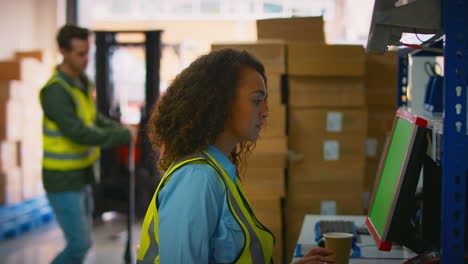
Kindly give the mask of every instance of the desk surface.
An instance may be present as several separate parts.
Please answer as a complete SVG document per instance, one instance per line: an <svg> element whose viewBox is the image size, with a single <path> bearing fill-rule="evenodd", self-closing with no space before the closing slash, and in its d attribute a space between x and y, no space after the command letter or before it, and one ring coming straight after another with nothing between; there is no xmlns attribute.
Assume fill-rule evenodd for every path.
<svg viewBox="0 0 468 264"><path fill-rule="evenodd" d="M407 259L417 255L410 250L404 247L393 245L392 250L389 252L379 251L377 248L373 239L370 235L360 235L360 240L357 245L361 248L361 258L351 258L349 264L401 264ZM307 253L312 247L317 247L317 243L315 241L315 223L321 220L341 220L354 221L356 226L360 226L365 225L366 216L342 216L320 215L306 215L302 227L297 244L301 244L302 254ZM297 259L293 259L294 262Z"/></svg>

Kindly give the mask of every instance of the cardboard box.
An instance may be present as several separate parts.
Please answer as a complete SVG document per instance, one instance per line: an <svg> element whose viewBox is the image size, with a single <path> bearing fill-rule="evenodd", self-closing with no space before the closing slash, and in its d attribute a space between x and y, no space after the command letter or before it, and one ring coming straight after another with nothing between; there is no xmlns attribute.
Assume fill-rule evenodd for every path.
<svg viewBox="0 0 468 264"><path fill-rule="evenodd" d="M285 262L283 262L284 250L283 246L284 244L284 239L282 235L281 236L275 234L275 243L273 255L273 263L277 264L275 263L281 264ZM290 262L286 262L284 263L288 263Z"/></svg>
<svg viewBox="0 0 468 264"><path fill-rule="evenodd" d="M337 135L335 136L328 135L318 138L311 137L305 138L291 138L290 143L290 151L298 158L294 158L295 162L302 162L307 163L312 166L330 166L346 168L351 167L360 168L364 167L365 161L365 136L355 136Z"/></svg>
<svg viewBox="0 0 468 264"><path fill-rule="evenodd" d="M21 139L23 128L23 120L22 105L20 102L13 100L6 101L0 101L0 140L18 141Z"/></svg>
<svg viewBox="0 0 468 264"><path fill-rule="evenodd" d="M378 172L379 162L379 160L374 160L368 159L366 163L366 173L364 181L363 190L366 192L372 192L375 179Z"/></svg>
<svg viewBox="0 0 468 264"><path fill-rule="evenodd" d="M387 139L387 135L383 137L368 137L366 140L365 150L366 154L366 158L369 160L378 161L382 156L385 149Z"/></svg>
<svg viewBox="0 0 468 264"><path fill-rule="evenodd" d="M300 42L323 43L325 42L324 37L324 23L322 17L296 17L292 18L281 18L273 19L257 20L257 39L281 39L287 41Z"/></svg>
<svg viewBox="0 0 468 264"><path fill-rule="evenodd" d="M392 107L368 107L368 135L372 137L384 137L388 131L391 131L396 113L396 109Z"/></svg>
<svg viewBox="0 0 468 264"><path fill-rule="evenodd" d="M288 70L288 74L299 76L309 75L314 76L362 76L365 72L365 61L364 50L362 46L348 45L328 45L318 44L296 43L288 43L288 56L287 60Z"/></svg>
<svg viewBox="0 0 468 264"><path fill-rule="evenodd" d="M0 143L0 170L6 170L19 167L20 154L20 143L18 142L7 141L3 141L1 142Z"/></svg>
<svg viewBox="0 0 468 264"><path fill-rule="evenodd" d="M374 106L370 106L368 109L368 137L366 141L366 154L367 158L375 160L379 160L382 152L384 149L386 140L390 133L391 132L396 112L393 107L381 106L380 107Z"/></svg>
<svg viewBox="0 0 468 264"><path fill-rule="evenodd" d="M288 142L287 137L276 137L272 138L264 138L260 139L256 142L256 146L254 150L255 155L256 154L286 154L288 150L287 143Z"/></svg>
<svg viewBox="0 0 468 264"><path fill-rule="evenodd" d="M328 77L306 76L289 76L289 84L288 88L289 92L289 105L294 108L301 107L365 107L365 91L363 81L361 77Z"/></svg>
<svg viewBox="0 0 468 264"><path fill-rule="evenodd" d="M286 107L283 105L269 105L269 114L265 124L260 133L260 140L264 138L279 137L286 137Z"/></svg>
<svg viewBox="0 0 468 264"><path fill-rule="evenodd" d="M257 41L259 42L247 43L216 43L212 45L212 50L219 50L225 48L233 48L241 50L245 50L253 55L263 63L265 67L265 71L269 73L277 73L281 74L286 72L286 46L284 42L280 41Z"/></svg>
<svg viewBox="0 0 468 264"><path fill-rule="evenodd" d="M381 89L367 88L366 86L366 101L368 105L387 105L396 108L397 104L397 86L396 86L389 89Z"/></svg>
<svg viewBox="0 0 468 264"><path fill-rule="evenodd" d="M258 153L257 154L255 150L254 151L246 160L246 164L244 164L250 168L286 168L287 166L287 153Z"/></svg>
<svg viewBox="0 0 468 264"><path fill-rule="evenodd" d="M365 148L367 115L365 110L347 110L336 108L338 109L293 109L290 111L289 126L289 148L291 153L295 154L290 158L292 166L301 162L307 164L307 166L324 167L346 167L363 168L365 161Z"/></svg>
<svg viewBox="0 0 468 264"><path fill-rule="evenodd" d="M328 134L335 135L333 134L354 135L365 136L367 131L367 120L368 114L365 109L325 108L311 108L307 109L291 109L289 121L291 140L295 137L310 137L311 134L315 137Z"/></svg>
<svg viewBox="0 0 468 264"><path fill-rule="evenodd" d="M277 199L284 197L285 193L285 177L283 168L247 168L245 173L245 177L242 177L243 181L243 185L248 197L250 198L254 197L258 199L258 197L271 197Z"/></svg>
<svg viewBox="0 0 468 264"><path fill-rule="evenodd" d="M21 78L20 63L17 61L0 61L0 81L16 80L20 80Z"/></svg>
<svg viewBox="0 0 468 264"><path fill-rule="evenodd" d="M333 183L340 182L344 184L349 183L353 183L357 181L362 181L365 177L365 166L360 167L352 166L342 167L344 166L316 166L307 162L301 161L290 161L289 166L288 180L288 184L315 183L322 183L331 182Z"/></svg>
<svg viewBox="0 0 468 264"><path fill-rule="evenodd" d="M23 200L22 197L22 192L21 188L22 184L21 168L10 168L4 171L0 171L0 205L11 205L19 203Z"/></svg>
<svg viewBox="0 0 468 264"><path fill-rule="evenodd" d="M10 81L0 81L0 101L6 101L9 99L10 99L11 94L11 90Z"/></svg>
<svg viewBox="0 0 468 264"><path fill-rule="evenodd" d="M27 51L15 52L15 60L20 61L25 58L33 58L37 60L42 62L43 58L43 52L39 50L34 50L36 51Z"/></svg>
<svg viewBox="0 0 468 264"><path fill-rule="evenodd" d="M285 240L286 244L285 249L285 255L287 260L291 260L294 253L294 250L297 244L299 237L300 232L303 224L304 218L308 211L293 209L286 207L285 214L285 232L286 230Z"/></svg>
<svg viewBox="0 0 468 264"><path fill-rule="evenodd" d="M287 202L287 208L292 210L297 209L305 211L309 214L320 214L323 201L336 201L336 214L341 215L357 215L362 214L362 204L363 180L352 183L348 183L344 184L339 182L313 183L309 184L305 183L288 185Z"/></svg>
<svg viewBox="0 0 468 264"><path fill-rule="evenodd" d="M283 75L270 73L266 75L267 79L267 95L268 105L271 106L279 105L283 104L282 91L282 76Z"/></svg>
<svg viewBox="0 0 468 264"><path fill-rule="evenodd" d="M396 106L397 99L398 65L398 56L397 52L391 51L383 55L376 55L366 54L366 72L365 76L366 98L367 104L380 106L387 105L394 107Z"/></svg>

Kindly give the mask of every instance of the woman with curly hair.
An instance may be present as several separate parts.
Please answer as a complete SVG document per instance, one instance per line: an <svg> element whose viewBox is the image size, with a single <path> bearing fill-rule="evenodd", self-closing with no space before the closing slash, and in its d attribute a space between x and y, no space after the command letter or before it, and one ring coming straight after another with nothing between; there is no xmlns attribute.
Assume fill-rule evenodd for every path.
<svg viewBox="0 0 468 264"><path fill-rule="evenodd" d="M239 166L251 152L268 115L266 79L263 65L249 53L232 49L223 49L200 57L178 75L153 109L148 125L149 137L155 151L165 150L157 166L165 173L158 186L146 214L143 225L137 263L270 263L274 244L274 236L255 216L244 193L238 174ZM299 263L331 263L335 261L326 257L332 253L325 249L313 249Z"/></svg>

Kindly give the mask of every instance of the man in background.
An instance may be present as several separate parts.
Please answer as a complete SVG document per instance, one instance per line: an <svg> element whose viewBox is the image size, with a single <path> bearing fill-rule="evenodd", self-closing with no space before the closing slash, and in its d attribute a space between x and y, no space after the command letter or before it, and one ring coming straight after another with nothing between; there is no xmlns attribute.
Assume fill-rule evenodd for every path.
<svg viewBox="0 0 468 264"><path fill-rule="evenodd" d="M97 112L93 97L93 86L84 72L88 62L89 40L89 33L87 29L71 25L64 25L57 34L57 41L60 52L63 56L63 60L41 91L40 96L41 105L44 112L43 125L43 183L48 199L66 239L66 246L55 258L52 263L83 263L87 252L92 244L91 232L93 203L91 186L95 181L93 165L98 161L101 147L108 147L129 144L136 133L133 130L116 123Z"/></svg>

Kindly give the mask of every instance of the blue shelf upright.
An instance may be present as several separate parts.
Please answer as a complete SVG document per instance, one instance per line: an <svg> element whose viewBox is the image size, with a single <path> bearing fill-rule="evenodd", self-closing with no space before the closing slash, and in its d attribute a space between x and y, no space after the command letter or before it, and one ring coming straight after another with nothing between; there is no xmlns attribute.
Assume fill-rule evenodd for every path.
<svg viewBox="0 0 468 264"><path fill-rule="evenodd" d="M408 53L405 49L400 49L398 52L398 82L397 99L396 97L397 104L397 108L408 105L407 104L407 97L408 75L408 70L409 66L408 59Z"/></svg>
<svg viewBox="0 0 468 264"><path fill-rule="evenodd" d="M442 146L443 150L442 165L443 172L442 183L442 216L441 239L441 264L451 264L464 263L464 249L465 243L464 239L465 227L465 204L466 182L468 167L467 113L467 108L468 46L468 2L464 0L444 0L443 5L443 19L445 35L444 60L445 67L444 72L444 122Z"/></svg>

